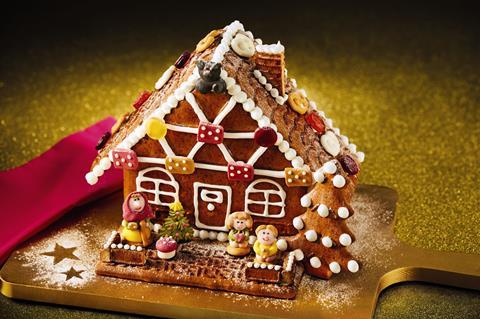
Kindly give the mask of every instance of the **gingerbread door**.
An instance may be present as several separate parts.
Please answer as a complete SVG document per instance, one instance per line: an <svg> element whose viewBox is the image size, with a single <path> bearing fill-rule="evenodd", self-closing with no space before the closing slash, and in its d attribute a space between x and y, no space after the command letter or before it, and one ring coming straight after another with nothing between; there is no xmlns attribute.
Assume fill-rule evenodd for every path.
<svg viewBox="0 0 480 319"><path fill-rule="evenodd" d="M194 206L195 226L200 229L203 229L219 231L227 231L226 224L226 220L231 211L232 190L230 186L222 185L218 185L195 182L194 185L194 199L193 197Z"/></svg>

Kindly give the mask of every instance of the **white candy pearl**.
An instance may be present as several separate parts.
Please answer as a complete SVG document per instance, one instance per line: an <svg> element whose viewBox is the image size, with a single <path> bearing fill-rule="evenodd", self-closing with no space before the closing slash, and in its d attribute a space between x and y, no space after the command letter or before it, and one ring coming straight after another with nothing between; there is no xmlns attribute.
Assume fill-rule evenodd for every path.
<svg viewBox="0 0 480 319"><path fill-rule="evenodd" d="M311 258L310 259L310 265L314 268L319 268L321 266L321 262L319 258L315 256Z"/></svg>
<svg viewBox="0 0 480 319"><path fill-rule="evenodd" d="M253 110L253 112L252 110L250 114L252 118L252 119L257 120L258 120L262 117L263 113L261 109L259 107L255 107Z"/></svg>
<svg viewBox="0 0 480 319"><path fill-rule="evenodd" d="M304 162L302 158L298 156L297 156L292 160L292 164L294 168L301 168L303 166Z"/></svg>
<svg viewBox="0 0 480 319"><path fill-rule="evenodd" d="M307 230L309 231L305 232L305 236L308 241L312 242L316 241L318 237L317 233L313 230Z"/></svg>
<svg viewBox="0 0 480 319"><path fill-rule="evenodd" d="M309 195L307 193L306 195L302 196L300 202L302 207L309 207L311 204L311 199Z"/></svg>
<svg viewBox="0 0 480 319"><path fill-rule="evenodd" d="M339 217L344 219L349 217L349 212L347 208L345 207L340 207L339 209L338 207L337 213Z"/></svg>
<svg viewBox="0 0 480 319"><path fill-rule="evenodd" d="M294 159L296 155L296 151L294 149L290 148L286 153L285 151L285 158L290 161L292 161Z"/></svg>
<svg viewBox="0 0 480 319"><path fill-rule="evenodd" d="M208 235L208 238L211 240L215 240L217 237L217 232L213 231L210 231Z"/></svg>
<svg viewBox="0 0 480 319"><path fill-rule="evenodd" d="M347 267L350 272L355 273L359 270L359 265L355 260L351 260L347 263Z"/></svg>
<svg viewBox="0 0 480 319"><path fill-rule="evenodd" d="M356 153L357 148L356 144L351 143L351 144L348 145L348 148L352 153Z"/></svg>
<svg viewBox="0 0 480 319"><path fill-rule="evenodd" d="M321 240L323 245L328 248L332 247L333 243L330 237L326 236L324 238L323 236Z"/></svg>
<svg viewBox="0 0 480 319"><path fill-rule="evenodd" d="M93 185L97 183L98 181L98 177L92 172L90 172L85 175L85 178L88 184Z"/></svg>
<svg viewBox="0 0 480 319"><path fill-rule="evenodd" d="M335 175L333 179L333 185L338 188L341 188L345 186L346 182L345 178L341 175Z"/></svg>
<svg viewBox="0 0 480 319"><path fill-rule="evenodd" d="M276 244L277 244L277 248L281 251L285 251L288 247L288 245L285 239L279 239Z"/></svg>
<svg viewBox="0 0 480 319"><path fill-rule="evenodd" d="M293 226L298 230L300 230L304 228L304 224L301 218L299 217L295 217L293 220Z"/></svg>
<svg viewBox="0 0 480 319"><path fill-rule="evenodd" d="M316 171L315 171L313 175L315 181L319 183L322 183L323 182L325 177L321 169L320 169Z"/></svg>
<svg viewBox="0 0 480 319"><path fill-rule="evenodd" d="M297 249L295 250L294 251L295 259L298 261L300 261L304 259L304 254L302 250L301 249Z"/></svg>
<svg viewBox="0 0 480 319"><path fill-rule="evenodd" d="M365 154L362 152L357 152L356 154L357 158L361 163L364 162L365 158Z"/></svg>
<svg viewBox="0 0 480 319"><path fill-rule="evenodd" d="M226 233L222 232L219 232L217 236L217 240L221 242L223 242L227 241L228 237Z"/></svg>
<svg viewBox="0 0 480 319"><path fill-rule="evenodd" d="M204 240L205 239L209 238L209 235L208 231L204 230L201 230L199 234L199 237Z"/></svg>
<svg viewBox="0 0 480 319"><path fill-rule="evenodd" d="M322 166L324 172L328 174L334 174L337 170L337 168L334 161L329 161L324 164L323 167Z"/></svg>
<svg viewBox="0 0 480 319"><path fill-rule="evenodd" d="M105 157L106 158L102 158L99 163L100 167L104 170L106 170L110 169L111 165L111 162L109 158Z"/></svg>
<svg viewBox="0 0 480 319"><path fill-rule="evenodd" d="M103 175L104 174L104 170L98 165L95 165L93 168L92 172L93 172L95 176L99 177Z"/></svg>
<svg viewBox="0 0 480 319"><path fill-rule="evenodd" d="M352 242L351 236L345 233L344 233L340 235L339 240L340 244L344 246L349 246Z"/></svg>
<svg viewBox="0 0 480 319"><path fill-rule="evenodd" d="M341 268L338 262L332 262L329 264L329 268L333 273L337 274L340 273L341 269Z"/></svg>
<svg viewBox="0 0 480 319"><path fill-rule="evenodd" d="M318 208L317 207L317 211L320 216L325 218L326 217L329 215L329 211L328 207L324 204L320 204Z"/></svg>
<svg viewBox="0 0 480 319"><path fill-rule="evenodd" d="M250 99L247 99L243 104L243 109L248 112L251 112L255 107L254 101Z"/></svg>
<svg viewBox="0 0 480 319"><path fill-rule="evenodd" d="M287 151L288 151L289 147L289 143L287 141L283 140L279 145L278 147L281 152L284 153Z"/></svg>

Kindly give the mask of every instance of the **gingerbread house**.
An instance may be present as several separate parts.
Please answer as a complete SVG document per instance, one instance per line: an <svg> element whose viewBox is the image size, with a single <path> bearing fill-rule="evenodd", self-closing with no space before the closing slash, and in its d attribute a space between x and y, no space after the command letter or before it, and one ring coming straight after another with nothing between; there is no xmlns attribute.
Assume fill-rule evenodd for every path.
<svg viewBox="0 0 480 319"><path fill-rule="evenodd" d="M213 31L200 41L194 52L182 54L175 64L169 67L158 80L152 93L144 92L134 104L134 109L120 119L109 134L100 141L98 155L85 179L93 185L110 166L124 170L124 192L141 191L147 194L149 201L160 217L172 202L179 200L191 216L196 236L218 238L227 230L225 222L228 215L236 211L247 211L253 218L255 224L272 224L278 228L280 235L294 235L306 222L298 218L308 210L315 210L321 203L312 202L320 189L315 185L330 183L334 189L348 189L353 192L359 165L365 157L335 126L288 74L285 65L285 47L279 42L268 46L245 30L241 23L235 21L223 29ZM221 64L220 78L226 86L224 92L201 93L195 86L202 77L197 66L198 61L210 61ZM341 207L328 207L334 211Z"/></svg>

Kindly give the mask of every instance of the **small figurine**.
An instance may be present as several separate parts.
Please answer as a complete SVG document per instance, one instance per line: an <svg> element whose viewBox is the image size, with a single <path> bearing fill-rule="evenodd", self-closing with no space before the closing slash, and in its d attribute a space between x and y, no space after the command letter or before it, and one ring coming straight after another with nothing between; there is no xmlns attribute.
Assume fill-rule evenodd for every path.
<svg viewBox="0 0 480 319"><path fill-rule="evenodd" d="M178 246L176 241L170 236L171 237L161 237L156 243L157 254L159 258L164 259L169 259L173 258L176 254L176 251Z"/></svg>
<svg viewBox="0 0 480 319"><path fill-rule="evenodd" d="M224 80L220 78L221 68L221 64L209 61L210 62L206 62L201 60L197 62L197 66L200 78L197 82L195 87L200 93L205 94L211 92L220 93L226 91L226 84Z"/></svg>
<svg viewBox="0 0 480 319"><path fill-rule="evenodd" d="M244 256L249 254L251 249L248 244L250 234L250 230L253 225L253 221L251 217L248 213L244 212L236 212L229 215L227 221L226 226L230 231L228 235L229 243L227 247L227 251L230 255L237 256Z"/></svg>
<svg viewBox="0 0 480 319"><path fill-rule="evenodd" d="M149 204L146 196L140 192L133 192L128 195L123 204L123 218L122 223L119 229L121 240L127 242L131 245L135 245L145 247L149 245L153 242L153 238L151 228L152 228L150 219L155 217L155 216Z"/></svg>
<svg viewBox="0 0 480 319"><path fill-rule="evenodd" d="M256 233L257 239L254 244L253 248L256 254L255 262L264 263L271 263L275 261L277 254L278 248L276 244L277 241L278 231L276 227L272 225L261 225L256 228Z"/></svg>

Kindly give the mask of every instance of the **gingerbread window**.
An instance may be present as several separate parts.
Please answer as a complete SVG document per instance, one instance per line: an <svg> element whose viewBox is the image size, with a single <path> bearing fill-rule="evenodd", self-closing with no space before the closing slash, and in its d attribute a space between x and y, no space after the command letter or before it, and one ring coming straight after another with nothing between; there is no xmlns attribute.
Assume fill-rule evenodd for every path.
<svg viewBox="0 0 480 319"><path fill-rule="evenodd" d="M285 204L286 194L279 183L269 179L259 179L252 182L247 188L245 194L245 210L252 215L273 218L281 218L285 216Z"/></svg>
<svg viewBox="0 0 480 319"><path fill-rule="evenodd" d="M162 206L166 206L178 200L179 186L178 182L174 178L172 174L165 169L158 167L150 167L140 171L136 179L136 187L137 191L144 192L147 196L151 204Z"/></svg>

